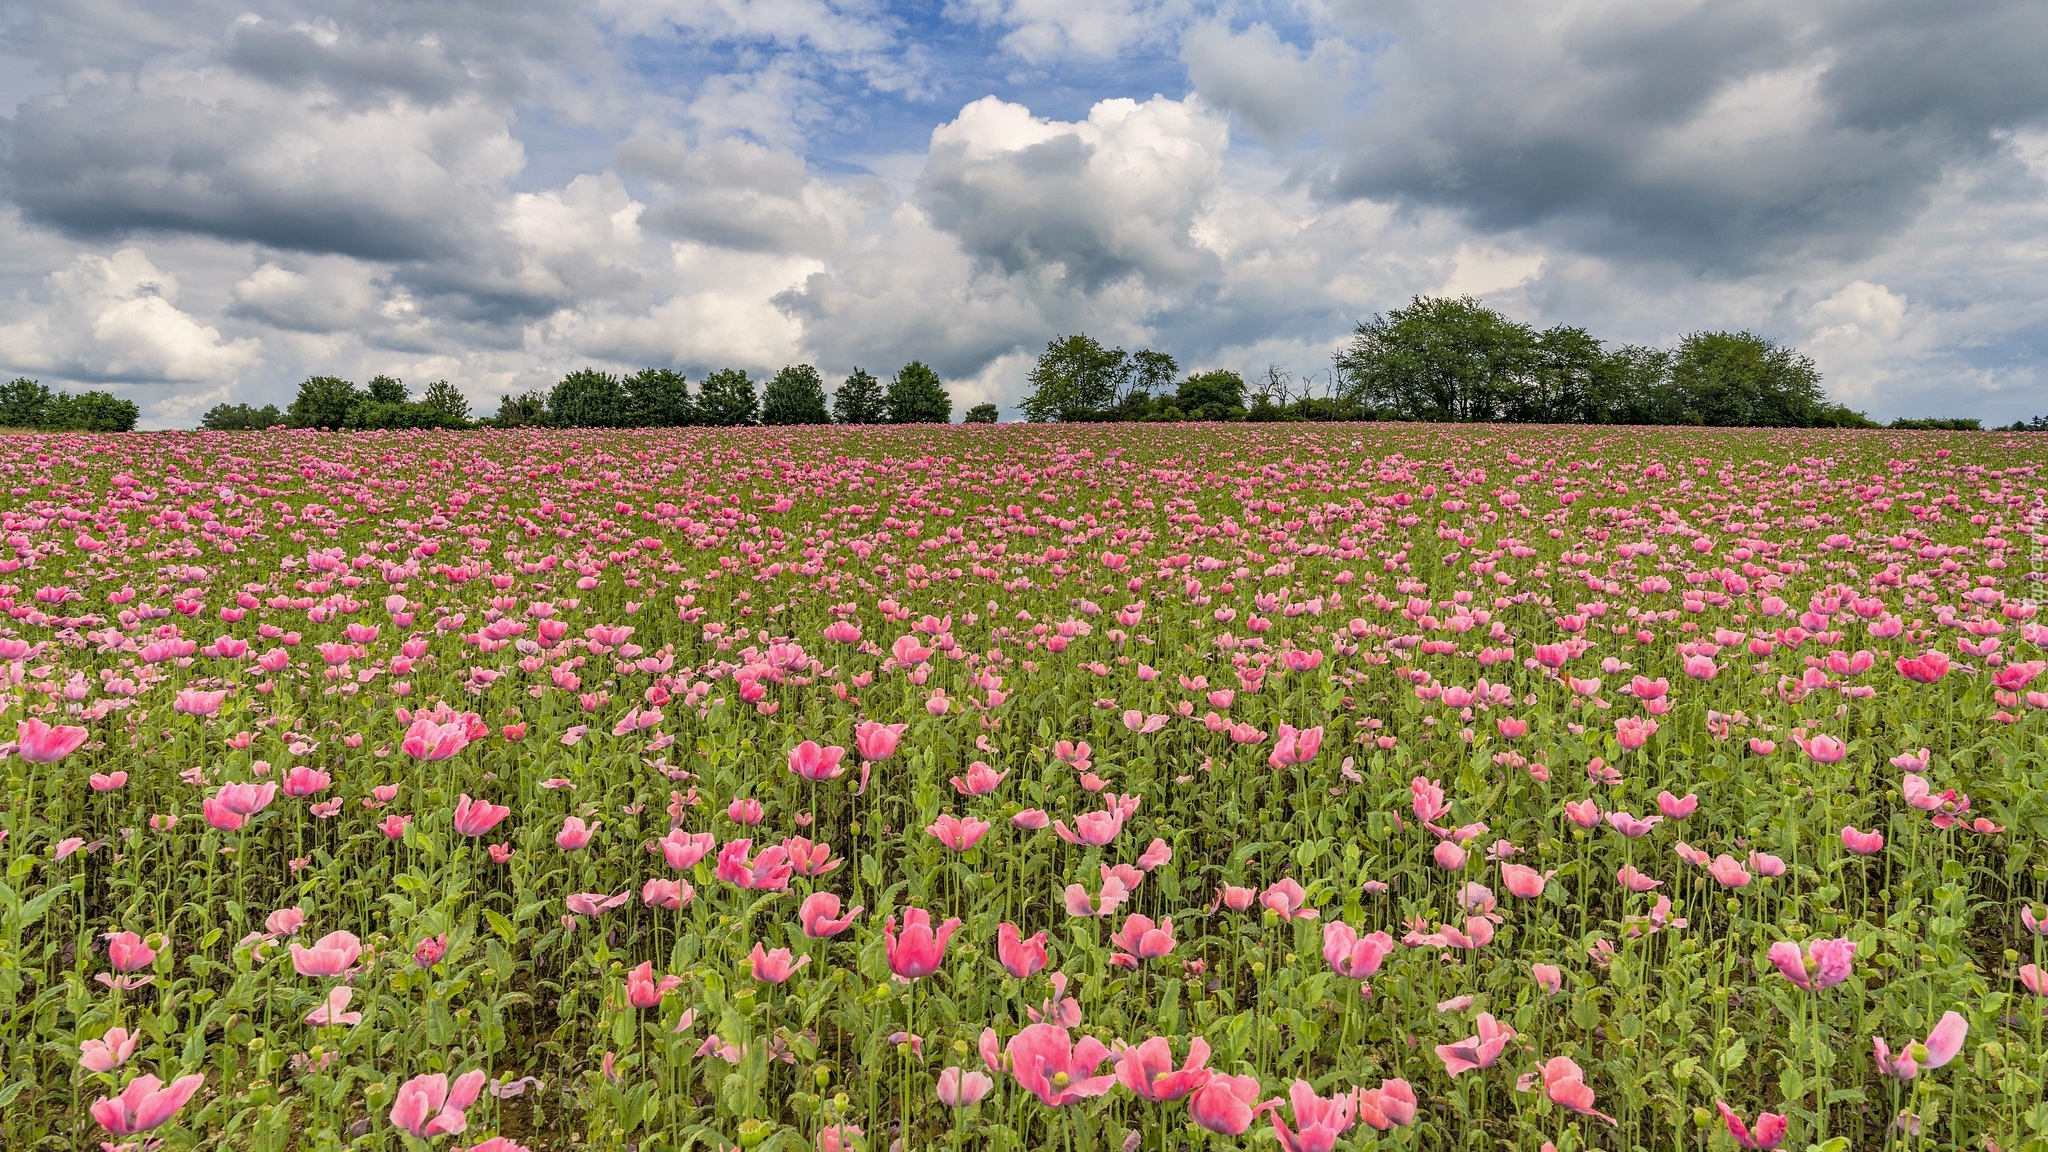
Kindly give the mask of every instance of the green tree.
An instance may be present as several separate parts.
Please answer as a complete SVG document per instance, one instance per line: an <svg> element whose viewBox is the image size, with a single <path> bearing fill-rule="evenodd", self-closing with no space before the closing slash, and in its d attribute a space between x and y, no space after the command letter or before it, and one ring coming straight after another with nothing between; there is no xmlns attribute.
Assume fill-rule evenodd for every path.
<svg viewBox="0 0 2048 1152"><path fill-rule="evenodd" d="M37 429L44 425L48 408L53 399L50 390L35 380L19 377L4 385L0 385L0 427L23 429Z"/></svg>
<svg viewBox="0 0 2048 1152"><path fill-rule="evenodd" d="M783 368L769 382L763 391L760 421L765 425L830 424L822 379L813 365L801 364Z"/></svg>
<svg viewBox="0 0 2048 1152"><path fill-rule="evenodd" d="M275 426L284 422L282 413L272 404L257 408L244 404L229 404L223 403L209 410L202 416L201 429L218 431L233 430L260 430Z"/></svg>
<svg viewBox="0 0 2048 1152"><path fill-rule="evenodd" d="M366 387L367 399L373 403L391 405L405 404L410 400L409 391L401 379L385 375L378 375L371 378Z"/></svg>
<svg viewBox="0 0 2048 1152"><path fill-rule="evenodd" d="M835 421L844 424L877 424L887 422L888 411L882 386L878 379L857 366L833 394L832 411Z"/></svg>
<svg viewBox="0 0 2048 1152"><path fill-rule="evenodd" d="M636 427L680 427L696 423L696 413L686 379L682 374L668 369L647 368L624 379L623 386L627 399L628 425Z"/></svg>
<svg viewBox="0 0 2048 1152"><path fill-rule="evenodd" d="M469 426L469 403L460 390L444 379L429 385L423 394L419 403L441 421L439 427L460 428Z"/></svg>
<svg viewBox="0 0 2048 1152"><path fill-rule="evenodd" d="M1032 390L1019 405L1030 422L1098 419L1118 402L1120 393L1133 371L1130 356L1122 348L1106 349L1095 338L1082 334L1055 337L1038 359L1028 380Z"/></svg>
<svg viewBox="0 0 2048 1152"><path fill-rule="evenodd" d="M1683 422L1720 426L1797 427L1830 426L1863 418L1830 402L1821 385L1821 377L1812 360L1796 350L1748 332L1700 332L1687 336L1672 354L1669 373L1670 400Z"/></svg>
<svg viewBox="0 0 2048 1152"><path fill-rule="evenodd" d="M1416 297L1407 308L1376 315L1358 326L1351 342L1336 358L1347 398L1359 406L1404 419L1432 421L1488 421L1506 418L1512 411L1529 407L1523 396L1534 368L1537 335L1528 327L1465 297L1456 299Z"/></svg>
<svg viewBox="0 0 2048 1152"><path fill-rule="evenodd" d="M347 425L350 412L365 396L352 382L332 376L312 376L303 382L294 401L287 411L286 423L293 428L316 428L341 429Z"/></svg>
<svg viewBox="0 0 2048 1152"><path fill-rule="evenodd" d="M963 423L974 424L997 424L999 419L999 407L993 403L984 402L973 406L967 410L963 418Z"/></svg>
<svg viewBox="0 0 2048 1152"><path fill-rule="evenodd" d="M1671 355L1670 351L1637 345L1624 345L1606 353L1593 376L1583 419L1591 423L1616 424L1669 424L1678 422L1669 385Z"/></svg>
<svg viewBox="0 0 2048 1152"><path fill-rule="evenodd" d="M1131 355L1131 371L1128 381L1129 391L1126 396L1133 395L1147 397L1172 387L1179 370L1177 362L1170 354L1149 349L1143 349Z"/></svg>
<svg viewBox="0 0 2048 1152"><path fill-rule="evenodd" d="M937 373L921 361L912 361L899 371L889 384L885 398L890 423L898 424L921 423L950 423L952 402Z"/></svg>
<svg viewBox="0 0 2048 1152"><path fill-rule="evenodd" d="M1220 421L1243 420L1247 414L1244 406L1245 384L1239 373L1231 370L1212 370L1191 375L1181 382L1172 401L1172 408L1180 419L1200 421Z"/></svg>
<svg viewBox="0 0 2048 1152"><path fill-rule="evenodd" d="M626 394L618 377L587 367L565 375L551 390L547 404L552 423L559 427L619 427L626 423L627 409Z"/></svg>
<svg viewBox="0 0 2048 1152"><path fill-rule="evenodd" d="M538 391L529 391L518 395L502 396L497 414L490 421L494 427L504 428L546 426L550 423L546 407L546 397Z"/></svg>
<svg viewBox="0 0 2048 1152"><path fill-rule="evenodd" d="M100 391L87 391L75 396L59 391L45 414L46 427L52 430L102 432L122 432L134 430L139 418L139 409L134 402Z"/></svg>
<svg viewBox="0 0 2048 1152"><path fill-rule="evenodd" d="M737 369L723 369L707 376L701 388L697 405L700 421L705 425L725 427L749 425L755 422L757 415L757 398L753 384L745 371Z"/></svg>

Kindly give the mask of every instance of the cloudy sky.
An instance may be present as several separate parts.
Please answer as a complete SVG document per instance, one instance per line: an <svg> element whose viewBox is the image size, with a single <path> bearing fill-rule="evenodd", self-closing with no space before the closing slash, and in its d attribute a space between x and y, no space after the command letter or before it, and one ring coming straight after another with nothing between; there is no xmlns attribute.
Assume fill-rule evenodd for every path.
<svg viewBox="0 0 2048 1152"><path fill-rule="evenodd" d="M454 380L480 409L583 364L767 371L797 361L886 373L915 357L937 366L957 401L1015 403L1032 357L1058 332L1171 351L1185 367L1319 374L1356 321L1421 294L1468 293L1532 323L1579 323L1607 340L1665 344L1697 328L1749 328L1807 349L1838 397L1875 415L1974 415L2002 421L2048 412L2048 7L2037 0L1550 0L1246 0L603 0L581 5L530 0L0 0L0 372L134 397L150 426L188 426L219 401L286 402L307 373Z"/></svg>

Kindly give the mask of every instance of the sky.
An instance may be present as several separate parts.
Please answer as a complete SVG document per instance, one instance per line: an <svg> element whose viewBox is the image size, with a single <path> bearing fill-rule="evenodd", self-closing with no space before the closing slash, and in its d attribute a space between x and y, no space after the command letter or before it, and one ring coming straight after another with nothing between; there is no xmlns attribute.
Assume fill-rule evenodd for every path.
<svg viewBox="0 0 2048 1152"><path fill-rule="evenodd" d="M937 367L960 409L989 400L1013 419L1033 358L1058 334L1171 352L1183 367L1327 380L1330 358L1360 321L1424 295L1472 295L1524 322L1583 326L1604 340L1668 346L1693 330L1753 330L1812 355L1834 397L1874 416L1975 416L2000 423L2048 412L2048 4L2033 0L1552 0L1312 0L1212 4L1189 0L365 0L350 2L0 0L0 373L133 398L147 427L189 427L219 402L287 403L307 374L453 381L481 412L578 367L774 370L809 361L833 383L856 366L887 376L912 358Z"/></svg>

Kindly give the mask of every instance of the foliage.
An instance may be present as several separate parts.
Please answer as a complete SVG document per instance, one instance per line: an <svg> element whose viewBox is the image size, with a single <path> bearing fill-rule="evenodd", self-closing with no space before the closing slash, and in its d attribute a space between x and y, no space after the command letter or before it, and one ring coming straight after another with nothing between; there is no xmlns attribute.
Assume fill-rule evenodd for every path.
<svg viewBox="0 0 2048 1152"><path fill-rule="evenodd" d="M808 364L783 367L769 382L763 391L760 421L765 425L810 425L831 423L831 417L827 410L822 378L814 367Z"/></svg>
<svg viewBox="0 0 2048 1152"><path fill-rule="evenodd" d="M1540 332L1467 298L1417 298L1407 307L1374 316L1359 325L1350 343L1335 359L1344 398L1382 418L1439 422L1504 421L1539 423L1652 424L1771 427L1875 427L1865 417L1827 399L1811 358L1752 333L1698 332L1668 352L1628 345L1610 350L1584 329L1560 325Z"/></svg>
<svg viewBox="0 0 2048 1152"><path fill-rule="evenodd" d="M1244 415L1245 387L1243 379L1237 372L1228 370L1210 370L1191 374L1179 384L1171 405L1184 419L1209 422L1242 419Z"/></svg>
<svg viewBox="0 0 2048 1152"><path fill-rule="evenodd" d="M1829 402L1821 386L1820 375L1809 357L1751 333L1693 333L1682 340L1672 356L1667 385L1679 422L1724 427L1870 427L1870 422Z"/></svg>
<svg viewBox="0 0 2048 1152"><path fill-rule="evenodd" d="M405 404L410 400L409 391L401 379L385 375L376 375L369 380L365 389L368 401L375 404L393 406Z"/></svg>
<svg viewBox="0 0 2048 1152"><path fill-rule="evenodd" d="M202 417L201 429L215 431L246 430L262 430L284 424L284 414L273 405L266 404L261 409L245 404L229 404L223 403L208 410Z"/></svg>
<svg viewBox="0 0 2048 1152"><path fill-rule="evenodd" d="M626 418L629 426L648 428L689 426L697 422L696 409L684 375L668 369L647 368L624 378L622 384L626 399Z"/></svg>
<svg viewBox="0 0 2048 1152"><path fill-rule="evenodd" d="M710 374L701 386L698 407L699 419L703 424L718 427L746 426L756 421L758 403L753 384L744 370L724 369Z"/></svg>
<svg viewBox="0 0 2048 1152"><path fill-rule="evenodd" d="M901 369L889 383L884 399L889 421L895 424L947 423L951 420L952 402L937 373L920 361L912 361Z"/></svg>
<svg viewBox="0 0 2048 1152"><path fill-rule="evenodd" d="M509 394L501 397L499 409L489 422L497 428L544 427L549 423L546 395L534 390L519 394Z"/></svg>
<svg viewBox="0 0 2048 1152"><path fill-rule="evenodd" d="M443 378L430 384L422 395L419 403L440 420L439 427L459 428L468 426L470 413L468 400L458 388Z"/></svg>
<svg viewBox="0 0 2048 1152"><path fill-rule="evenodd" d="M1361 324L1337 364L1348 380L1348 394L1363 406L1407 419L1442 422L1476 422L1506 419L1524 394L1534 363L1536 341L1532 330L1466 297L1458 299L1416 299L1409 307L1373 317Z"/></svg>
<svg viewBox="0 0 2048 1152"><path fill-rule="evenodd" d="M1982 431L1981 419L1973 418L1895 418L1886 427L1896 430L1934 430L1957 431ZM2010 430L2024 430L2024 425L2016 425Z"/></svg>
<svg viewBox="0 0 2048 1152"><path fill-rule="evenodd" d="M64 391L53 392L33 379L17 378L0 386L0 428L57 432L124 432L134 430L139 418L139 409L134 402L103 392L90 390L74 395Z"/></svg>
<svg viewBox="0 0 2048 1152"><path fill-rule="evenodd" d="M1129 355L1122 348L1108 349L1093 337L1079 334L1054 338L1038 359L1029 377L1030 392L1019 404L1029 422L1062 421L1068 422L1100 419L1116 407L1135 369Z"/></svg>
<svg viewBox="0 0 2048 1152"><path fill-rule="evenodd" d="M341 429L347 424L350 411L366 398L353 382L336 377L316 375L307 378L300 386L296 397L285 413L287 426L300 429L316 428Z"/></svg>
<svg viewBox="0 0 2048 1152"><path fill-rule="evenodd" d="M139 419L139 408L134 402L102 391L88 390L75 395L60 390L53 396L43 414L41 428L50 431L118 432L133 431Z"/></svg>
<svg viewBox="0 0 2048 1152"><path fill-rule="evenodd" d="M548 396L547 411L550 425L558 427L595 428L622 427L628 423L629 405L626 390L617 376L591 368L585 368L567 374L555 384Z"/></svg>
<svg viewBox="0 0 2048 1152"><path fill-rule="evenodd" d="M970 424L996 424L999 419L999 407L993 403L985 402L971 406L963 416L963 422Z"/></svg>
<svg viewBox="0 0 2048 1152"><path fill-rule="evenodd" d="M888 410L882 385L876 377L857 366L834 392L832 403L832 416L835 421L842 424L876 424L888 422Z"/></svg>

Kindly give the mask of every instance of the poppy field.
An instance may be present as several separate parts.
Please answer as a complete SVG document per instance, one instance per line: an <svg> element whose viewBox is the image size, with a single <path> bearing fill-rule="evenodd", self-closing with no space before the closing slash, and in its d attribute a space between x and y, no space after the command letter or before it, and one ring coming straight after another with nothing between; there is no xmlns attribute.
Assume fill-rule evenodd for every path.
<svg viewBox="0 0 2048 1152"><path fill-rule="evenodd" d="M1279 424L12 436L0 441L0 668L7 676L0 844L0 1145L10 1149L1073 1149L2019 1149L2048 1147L2048 679L2038 595L2048 576L2048 445L2033 435Z"/></svg>

